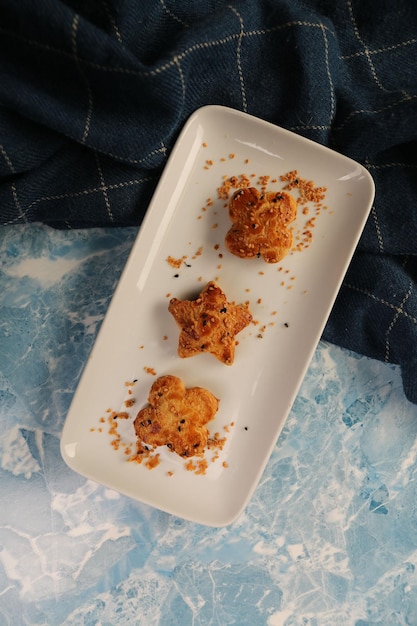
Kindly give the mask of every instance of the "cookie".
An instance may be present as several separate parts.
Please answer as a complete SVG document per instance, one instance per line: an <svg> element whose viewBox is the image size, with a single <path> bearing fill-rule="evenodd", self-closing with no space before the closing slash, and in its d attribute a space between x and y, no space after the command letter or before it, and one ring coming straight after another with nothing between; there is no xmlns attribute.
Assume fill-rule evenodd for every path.
<svg viewBox="0 0 417 626"><path fill-rule="evenodd" d="M137 439L137 449L139 454L161 446L166 446L172 451L183 457L202 456L206 447L209 433L206 425L214 416L218 409L219 401L212 393L201 387L186 388L182 380L174 375L166 375L158 378L151 387L148 398L148 405L139 412L134 421L134 426Z"/></svg>
<svg viewBox="0 0 417 626"><path fill-rule="evenodd" d="M226 235L225 242L227 249L233 254L241 258L261 257L268 263L277 263L286 255L293 245L293 237L288 225L296 218L297 202L291 195L283 191L275 192L261 193L254 187L240 189L235 192L229 202L229 217L233 223Z"/></svg>
<svg viewBox="0 0 417 626"><path fill-rule="evenodd" d="M208 352L215 356L218 360L227 365L232 365L234 361L235 347L235 336L252 321L252 316L246 304L237 305L227 301L226 295L215 282L211 280L203 289L196 300L180 300L176 298L171 298L168 309L175 319L180 329L178 348L178 354L181 358L185 358Z"/></svg>

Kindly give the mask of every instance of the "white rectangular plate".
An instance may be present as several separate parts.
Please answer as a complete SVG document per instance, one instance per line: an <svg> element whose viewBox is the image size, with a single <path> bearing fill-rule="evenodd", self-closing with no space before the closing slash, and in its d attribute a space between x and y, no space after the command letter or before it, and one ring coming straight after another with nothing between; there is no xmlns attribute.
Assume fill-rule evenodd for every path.
<svg viewBox="0 0 417 626"><path fill-rule="evenodd" d="M170 157L142 225L70 407L61 439L61 452L68 465L81 474L140 501L189 520L213 526L229 525L243 511L257 484L283 426L317 344L367 218L374 196L374 184L368 172L359 164L327 148L252 116L220 106L207 106L195 112L185 126ZM108 409L122 411L127 391L126 382L137 379L132 396L135 400L129 420L120 420L121 441L134 447L133 417L146 404L148 392L156 377L167 373L179 376L188 387L196 385L209 389L220 401L215 419L208 424L210 432L227 436L227 443L214 463L208 454L209 468L203 476L186 470L183 458L161 448L161 463L151 471L144 464L128 463L124 445L114 450L106 423L100 425L100 418L108 416ZM224 247L224 235L231 226L225 202L216 196L225 176L247 174L256 183L259 176L270 176L269 191L284 188L279 176L296 169L301 177L327 189L324 205L316 216L313 204L307 216L300 206L293 230L295 239L305 231L308 218L315 217L311 246L290 252L280 264L267 264L262 259L242 260L230 254ZM209 353L181 360L177 355L178 329L168 310L169 297L194 298L209 280L217 280L230 301L248 302L256 322L239 333L234 365L225 366ZM187 258L178 270L172 267L166 257Z"/></svg>

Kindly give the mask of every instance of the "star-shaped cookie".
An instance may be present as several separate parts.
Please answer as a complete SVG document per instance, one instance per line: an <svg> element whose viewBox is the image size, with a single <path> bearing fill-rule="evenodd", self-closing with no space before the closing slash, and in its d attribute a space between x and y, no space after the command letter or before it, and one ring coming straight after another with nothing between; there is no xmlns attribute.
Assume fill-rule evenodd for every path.
<svg viewBox="0 0 417 626"><path fill-rule="evenodd" d="M241 258L248 258L260 256L268 263L275 263L281 260L292 247L293 237L288 225L296 218L297 202L290 194L281 191L277 192L260 193L256 188L244 188L235 192L229 202L229 217L233 223L225 238L225 244L231 253Z"/></svg>
<svg viewBox="0 0 417 626"><path fill-rule="evenodd" d="M156 447L165 445L172 451L184 457L201 456L204 452L207 442L209 433L205 425L213 418L218 409L219 401L212 393L201 387L186 388L182 380L174 375L165 375L158 378L151 387L148 398L148 403L137 415L134 421L138 453L143 453Z"/></svg>
<svg viewBox="0 0 417 626"><path fill-rule="evenodd" d="M232 365L234 360L235 344L235 336L252 321L252 316L247 305L228 302L225 294L215 282L211 280L203 289L196 300L180 300L176 298L171 299L168 309L175 319L181 330L178 345L178 355L182 358L190 357L205 352L209 352L226 365Z"/></svg>

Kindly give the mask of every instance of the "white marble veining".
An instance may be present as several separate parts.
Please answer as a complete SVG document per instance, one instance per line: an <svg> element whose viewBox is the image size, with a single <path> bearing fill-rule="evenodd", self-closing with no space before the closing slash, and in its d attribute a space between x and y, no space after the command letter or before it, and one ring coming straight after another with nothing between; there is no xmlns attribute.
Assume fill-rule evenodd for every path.
<svg viewBox="0 0 417 626"><path fill-rule="evenodd" d="M59 437L70 401L136 234L136 229L75 231L61 232L37 225L0 229L0 466L1 488L0 525L0 625L65 625L222 626L227 624L281 626L388 626L417 624L417 407L405 400L398 369L320 342L286 424L248 508L232 526L218 529L195 525L140 504L81 477L66 467L59 453Z"/></svg>

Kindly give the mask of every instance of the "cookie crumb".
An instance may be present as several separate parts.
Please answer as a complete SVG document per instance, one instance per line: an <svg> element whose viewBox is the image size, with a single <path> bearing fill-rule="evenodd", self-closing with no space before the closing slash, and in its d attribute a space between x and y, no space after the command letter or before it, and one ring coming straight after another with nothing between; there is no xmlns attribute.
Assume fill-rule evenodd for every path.
<svg viewBox="0 0 417 626"><path fill-rule="evenodd" d="M172 257L173 256L168 256L166 260L168 264L172 267L177 269L180 268L181 264L183 263L183 259L181 257L180 259Z"/></svg>

